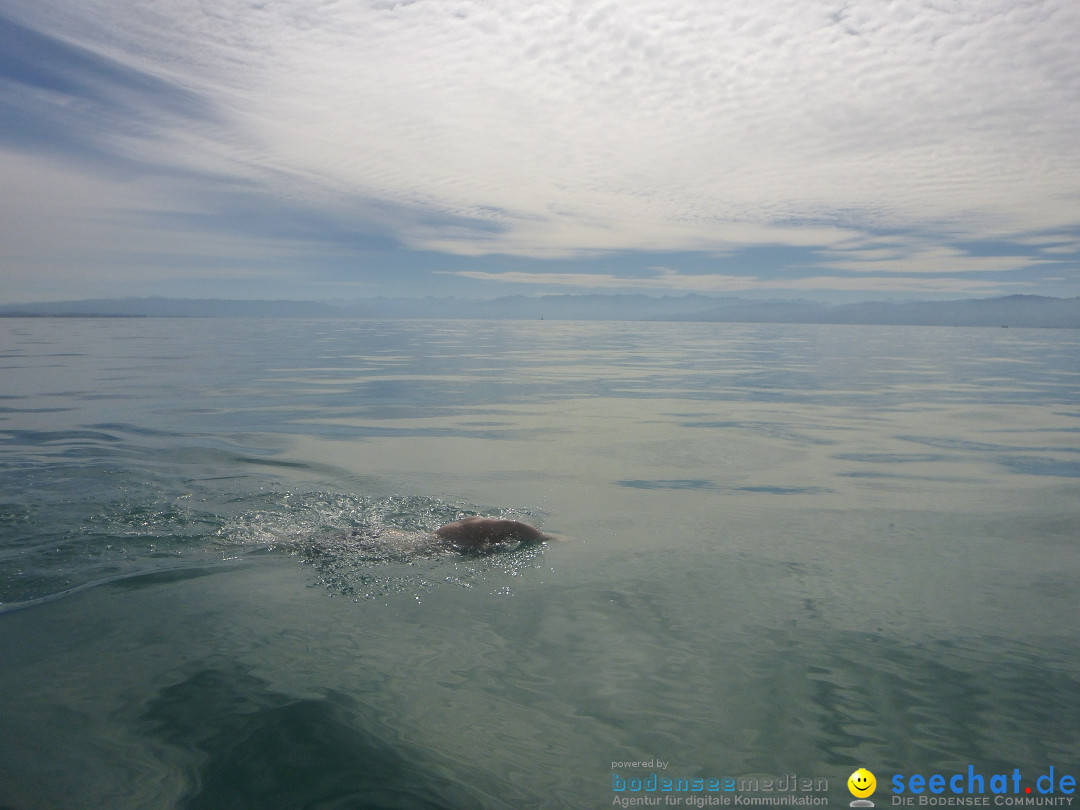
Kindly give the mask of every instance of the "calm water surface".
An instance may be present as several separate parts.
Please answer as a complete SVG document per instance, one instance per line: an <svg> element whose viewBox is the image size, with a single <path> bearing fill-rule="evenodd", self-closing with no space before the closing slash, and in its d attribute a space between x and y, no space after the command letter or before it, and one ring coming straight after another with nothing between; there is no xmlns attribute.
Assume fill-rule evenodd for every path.
<svg viewBox="0 0 1080 810"><path fill-rule="evenodd" d="M846 776L862 765L878 774L877 806L890 804L892 774L977 772L1080 775L1080 578L1080 335L1076 331L716 324L2 319L0 332L0 808L609 808L620 778L785 776L828 781L811 796L847 806ZM356 541L393 528L414 537L462 514L503 515L529 521L570 540L478 559L418 550L406 544ZM627 766L659 758L668 768Z"/></svg>

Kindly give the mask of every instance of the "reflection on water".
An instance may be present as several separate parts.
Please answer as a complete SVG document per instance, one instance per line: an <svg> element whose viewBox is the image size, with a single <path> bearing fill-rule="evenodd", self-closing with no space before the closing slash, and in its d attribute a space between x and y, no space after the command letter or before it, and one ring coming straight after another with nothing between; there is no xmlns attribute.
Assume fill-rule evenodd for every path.
<svg viewBox="0 0 1080 810"><path fill-rule="evenodd" d="M348 807L393 810L479 806L483 799L467 790L468 774L456 773L454 781L443 776L430 754L405 747L383 728L380 735L369 730L380 726L351 697L334 691L319 699L297 699L271 690L264 680L241 668L230 671L205 669L163 689L146 706L143 718L152 736L167 742L187 764L191 786L178 805L191 810L230 808L255 810Z"/></svg>
<svg viewBox="0 0 1080 810"><path fill-rule="evenodd" d="M674 324L85 321L0 321L5 387L0 398L0 806L29 807L567 807L611 804L611 762L662 757L676 775L798 774L829 780L831 805L848 804L844 781L853 769L934 773L966 768L1077 771L1078 680L1080 334L1062 331ZM422 545L426 531L471 512L523 519L572 540L474 559Z"/></svg>
<svg viewBox="0 0 1080 810"><path fill-rule="evenodd" d="M223 574L161 582L145 588L98 589L4 618L5 712L0 718L0 774L12 806L60 806L297 807L561 807L610 802L610 762L660 756L682 775L797 773L829 779L833 803L846 803L842 780L861 763L893 771L1021 768L1026 774L1075 762L1077 661L1064 636L1022 639L971 634L918 642L903 638L894 625L861 631L836 629L829 615L837 606L807 604L808 583L825 572L807 566L732 559L728 571L705 570L703 557L669 559L657 554L642 564L622 563L588 588L562 581L524 582L510 598L441 588L417 604L349 603L303 587L303 571L284 571L270 559ZM28 643L45 622L52 635L41 643Z"/></svg>

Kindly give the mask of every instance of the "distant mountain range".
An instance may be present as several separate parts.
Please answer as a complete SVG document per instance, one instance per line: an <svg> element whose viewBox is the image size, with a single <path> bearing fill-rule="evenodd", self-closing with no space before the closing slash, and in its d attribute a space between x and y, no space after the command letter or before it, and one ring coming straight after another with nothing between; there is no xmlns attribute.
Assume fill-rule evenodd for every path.
<svg viewBox="0 0 1080 810"><path fill-rule="evenodd" d="M327 303L308 301L148 298L97 299L0 306L0 317L148 317L418 319L627 320L649 321L734 322L1080 328L1080 298L1058 298L1028 295L1015 295L994 298L898 303L879 302L833 305L801 300L756 300L695 295L667 296L583 294L579 295L513 296L484 301L426 298L373 298L344 303Z"/></svg>

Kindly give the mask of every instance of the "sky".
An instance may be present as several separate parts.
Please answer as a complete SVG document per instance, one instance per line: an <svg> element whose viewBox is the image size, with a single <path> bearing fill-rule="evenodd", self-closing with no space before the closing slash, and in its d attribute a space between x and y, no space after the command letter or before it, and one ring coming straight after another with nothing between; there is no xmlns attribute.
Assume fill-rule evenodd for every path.
<svg viewBox="0 0 1080 810"><path fill-rule="evenodd" d="M0 0L0 303L142 295L323 300L426 295L474 298L573 292L854 300L955 298L1018 294L1080 296L1080 2L1071 0L284 0Z"/></svg>

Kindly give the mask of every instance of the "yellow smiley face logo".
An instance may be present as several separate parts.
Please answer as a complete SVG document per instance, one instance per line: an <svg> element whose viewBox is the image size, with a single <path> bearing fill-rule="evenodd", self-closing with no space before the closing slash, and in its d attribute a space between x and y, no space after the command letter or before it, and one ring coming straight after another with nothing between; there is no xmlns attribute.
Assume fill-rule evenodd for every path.
<svg viewBox="0 0 1080 810"><path fill-rule="evenodd" d="M851 774L848 780L848 788L852 795L859 798L865 798L871 795L876 789L876 778L871 772L864 768L860 768Z"/></svg>

